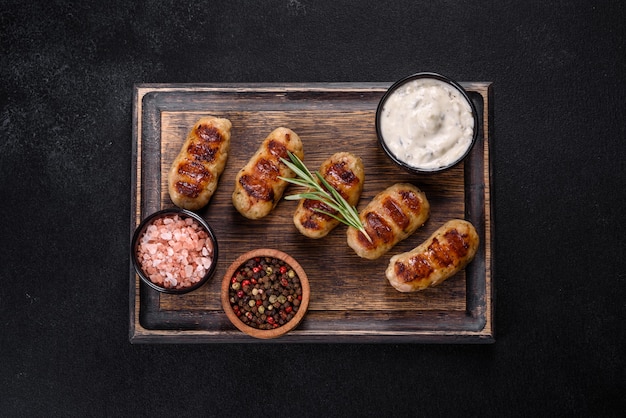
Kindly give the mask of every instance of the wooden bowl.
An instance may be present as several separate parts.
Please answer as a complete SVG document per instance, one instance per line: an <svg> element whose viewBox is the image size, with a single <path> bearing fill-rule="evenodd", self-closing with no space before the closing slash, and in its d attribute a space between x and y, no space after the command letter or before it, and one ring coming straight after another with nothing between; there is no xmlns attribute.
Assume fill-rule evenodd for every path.
<svg viewBox="0 0 626 418"><path fill-rule="evenodd" d="M223 309L232 324L241 331L253 337L263 339L270 339L280 337L295 328L303 318L307 310L310 298L310 289L307 275L297 261L287 254L281 251L273 249L256 249L240 256L231 264L224 276L221 289L221 300ZM252 289L257 288L257 293L261 288L266 297L265 301L269 304L271 289L266 290L259 282L246 285L240 280L233 290L233 277L240 268L250 260L266 258L282 260L286 265L292 269L298 279L301 292L301 299L297 308L287 301L287 309L282 308L286 305L281 304L280 308L271 307L272 318L276 313L285 312L291 306L291 312L297 311L286 323L280 324L274 320L263 320L264 326L272 326L272 329L262 329L246 324L241 320L240 316L249 314L256 318L259 307L253 313L254 306L248 308L244 307L250 300L245 301L241 298L244 308L237 308L239 315L235 312L231 303L231 288L234 292L241 291L252 300L255 296L250 296ZM264 305L262 313L270 313ZM289 287L294 283L289 282ZM289 268L286 273L280 274L288 274Z"/></svg>

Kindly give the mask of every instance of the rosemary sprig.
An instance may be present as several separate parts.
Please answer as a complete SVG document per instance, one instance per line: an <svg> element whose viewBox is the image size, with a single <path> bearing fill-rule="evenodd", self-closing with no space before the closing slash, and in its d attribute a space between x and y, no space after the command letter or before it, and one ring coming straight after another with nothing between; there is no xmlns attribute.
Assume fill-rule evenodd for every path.
<svg viewBox="0 0 626 418"><path fill-rule="evenodd" d="M340 216L318 208L314 208L313 210L327 215L346 225L353 227L363 233L368 240L372 242L363 225L360 219L356 208L348 203L323 177L318 171L312 174L301 160L288 150L288 155L291 161L281 158L281 161L291 169L298 176L294 178L278 177L285 181L307 188L307 192L286 196L285 200L294 200L307 199L319 201L336 211Z"/></svg>

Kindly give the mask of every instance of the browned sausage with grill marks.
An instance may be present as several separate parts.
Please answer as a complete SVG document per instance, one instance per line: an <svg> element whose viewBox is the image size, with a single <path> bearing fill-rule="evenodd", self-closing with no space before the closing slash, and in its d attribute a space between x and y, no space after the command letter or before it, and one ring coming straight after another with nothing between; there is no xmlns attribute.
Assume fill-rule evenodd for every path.
<svg viewBox="0 0 626 418"><path fill-rule="evenodd" d="M256 152L238 173L235 180L235 187L232 197L233 206L245 217L251 219L257 219L267 216L279 202L288 183L278 177L292 178L296 176L294 172L281 162L280 158L289 159L287 151L291 152L302 160L304 156L303 145L299 136L293 131L284 127L279 127L270 133L264 140Z"/></svg>
<svg viewBox="0 0 626 418"><path fill-rule="evenodd" d="M360 257L368 259L376 259L386 253L399 242L407 238L426 222L430 214L430 205L424 192L412 184L408 183L398 183L389 187L375 196L369 204L360 212L359 216L371 241L371 243L364 234L352 227L347 228L347 243Z"/></svg>
<svg viewBox="0 0 626 418"><path fill-rule="evenodd" d="M363 163L359 157L347 152L338 152L324 161L320 167L319 172L322 176L351 206L355 206L360 198L365 177ZM322 202L309 199L303 199L299 202L293 217L294 224L301 233L309 238L318 239L324 237L340 223L338 220L326 214L318 212L317 209L337 215L336 211Z"/></svg>
<svg viewBox="0 0 626 418"><path fill-rule="evenodd" d="M409 252L395 255L391 258L386 272L386 276L391 285L400 292L414 292L438 285L464 268L474 257L479 245L479 237L476 230L472 224L464 220L455 219L447 222L436 231L423 243Z"/></svg>
<svg viewBox="0 0 626 418"><path fill-rule="evenodd" d="M224 170L230 148L231 130L232 125L229 119L210 117L204 117L198 120L188 135L179 153L173 162L168 177L168 192L173 203L182 208L192 210L197 210L207 205L210 199L216 190L220 176Z"/></svg>

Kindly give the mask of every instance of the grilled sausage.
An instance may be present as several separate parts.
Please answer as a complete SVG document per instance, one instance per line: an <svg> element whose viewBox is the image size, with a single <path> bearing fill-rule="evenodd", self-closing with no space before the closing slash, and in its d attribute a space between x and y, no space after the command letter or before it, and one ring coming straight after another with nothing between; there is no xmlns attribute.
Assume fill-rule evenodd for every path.
<svg viewBox="0 0 626 418"><path fill-rule="evenodd" d="M363 187L364 179L364 167L361 159L348 152L339 152L326 159L320 167L319 172L322 176L351 206L355 206L359 201ZM316 239L324 237L340 223L337 219L314 209L318 209L337 215L336 211L322 202L309 199L300 199L293 217L293 221L297 229L304 235L310 238Z"/></svg>
<svg viewBox="0 0 626 418"><path fill-rule="evenodd" d="M352 227L347 228L347 243L360 257L368 259L376 259L386 253L399 242L407 238L426 222L430 214L430 205L424 192L412 184L406 183L397 183L376 195L373 199L359 214L360 219L372 241L370 242L364 234Z"/></svg>
<svg viewBox="0 0 626 418"><path fill-rule="evenodd" d="M168 177L168 192L173 203L182 208L192 210L197 210L207 205L217 187L219 178L225 167L230 147L231 129L232 125L229 119L210 117L204 117L198 120L188 135L179 153L172 164Z"/></svg>
<svg viewBox="0 0 626 418"><path fill-rule="evenodd" d="M412 292L422 290L428 287L435 286L462 270L474 257L479 245L479 237L474 227L471 223L464 220L455 219L447 222L431 235L429 239L409 252L395 255L391 258L386 272L386 276L391 285L400 292Z"/></svg>
<svg viewBox="0 0 626 418"><path fill-rule="evenodd" d="M232 195L232 202L236 209L244 216L250 219L259 219L269 214L280 200L288 183L277 177L294 177L295 173L280 161L280 157L288 159L287 151L290 151L302 160L304 156L302 141L296 133L287 128L279 127L270 133L261 144L259 148L244 167L236 175L234 191Z"/></svg>

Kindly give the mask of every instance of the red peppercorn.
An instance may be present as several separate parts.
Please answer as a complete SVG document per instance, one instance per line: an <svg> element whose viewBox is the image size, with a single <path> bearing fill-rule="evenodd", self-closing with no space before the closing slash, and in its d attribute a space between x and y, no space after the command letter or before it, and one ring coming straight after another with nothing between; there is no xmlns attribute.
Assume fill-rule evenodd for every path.
<svg viewBox="0 0 626 418"><path fill-rule="evenodd" d="M287 279L286 278L282 278L281 281L282 286L287 287L289 283Z"/></svg>
<svg viewBox="0 0 626 418"><path fill-rule="evenodd" d="M241 299L242 297L243 299L244 294L243 290L239 290L237 293L237 297Z"/></svg>
<svg viewBox="0 0 626 418"><path fill-rule="evenodd" d="M287 271L287 267L285 266L281 266L279 270L281 274L285 274Z"/></svg>
<svg viewBox="0 0 626 418"><path fill-rule="evenodd" d="M256 305L259 306L263 304L263 301L261 299L257 299L259 300L256 300Z"/></svg>
<svg viewBox="0 0 626 418"><path fill-rule="evenodd" d="M258 266L254 266L256 267L252 267L254 268L252 269L254 273L257 273L262 269Z"/></svg>
<svg viewBox="0 0 626 418"><path fill-rule="evenodd" d="M237 282L237 277L235 276L234 275L231 279L231 283L233 283Z"/></svg>
<svg viewBox="0 0 626 418"><path fill-rule="evenodd" d="M291 312L293 308L290 306L289 306L285 308L285 312L288 313L290 313Z"/></svg>
<svg viewBox="0 0 626 418"><path fill-rule="evenodd" d="M271 324L275 324L275 322L274 318L270 316L271 317L267 317L267 322Z"/></svg>
<svg viewBox="0 0 626 418"><path fill-rule="evenodd" d="M244 281L243 279L242 286L249 286L251 284L250 280L246 279Z"/></svg>
<svg viewBox="0 0 626 418"><path fill-rule="evenodd" d="M250 281L252 284L257 284L257 280L255 278L251 278Z"/></svg>

